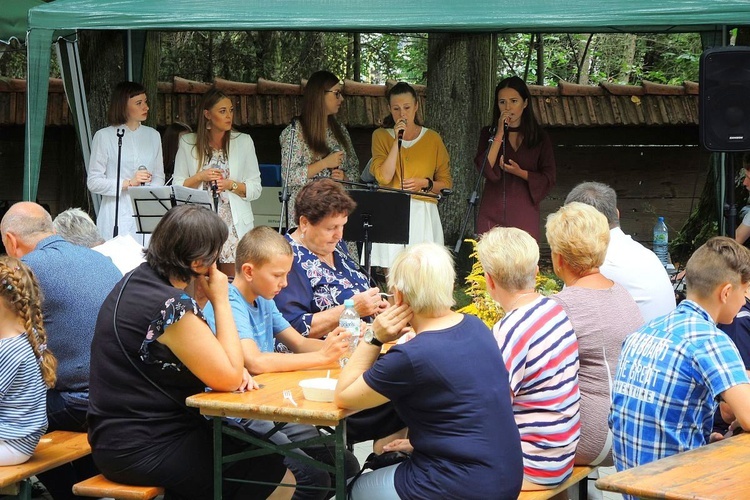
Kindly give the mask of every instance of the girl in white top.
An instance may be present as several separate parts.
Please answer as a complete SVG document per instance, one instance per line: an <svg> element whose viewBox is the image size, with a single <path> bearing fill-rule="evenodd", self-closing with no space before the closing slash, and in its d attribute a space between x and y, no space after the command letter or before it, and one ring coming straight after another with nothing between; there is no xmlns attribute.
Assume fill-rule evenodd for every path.
<svg viewBox="0 0 750 500"><path fill-rule="evenodd" d="M0 466L14 465L26 462L31 456L48 425L46 413L46 389L54 386L57 361L46 348L46 335L43 324L41 309L41 294L36 280L31 270L21 261L9 256L0 256Z"/></svg>
<svg viewBox="0 0 750 500"><path fill-rule="evenodd" d="M141 124L147 118L149 109L144 87L137 83L127 81L118 83L113 92L108 114L109 126L96 132L93 138L91 156L88 171L87 186L91 192L102 196L97 222L100 234L106 241L114 236L115 212L116 198L119 191L118 230L119 236L129 234L137 241L145 246L149 236L136 233L137 227L128 190L132 186L147 185L160 186L165 184L160 134L154 129ZM120 177L120 186L117 185L118 141L118 130L123 134L122 141Z"/></svg>

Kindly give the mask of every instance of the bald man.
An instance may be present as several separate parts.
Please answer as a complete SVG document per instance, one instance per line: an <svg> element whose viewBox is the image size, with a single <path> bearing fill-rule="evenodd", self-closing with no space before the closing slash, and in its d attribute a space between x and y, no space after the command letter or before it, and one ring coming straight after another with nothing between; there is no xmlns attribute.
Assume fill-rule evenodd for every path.
<svg viewBox="0 0 750 500"><path fill-rule="evenodd" d="M19 202L10 207L0 222L0 236L8 254L24 261L35 273L44 297L43 306L44 323L48 338L48 346L58 360L57 381L55 387L47 391L47 410L50 430L65 430L83 432L87 431L86 416L88 400L90 349L96 320L102 303L122 275L109 258L88 248L71 244L55 234L50 214L40 205L30 202ZM74 498L71 491L72 484L89 474L67 470L68 478L59 475L66 471L56 470L53 476L43 475L39 477L55 500Z"/></svg>

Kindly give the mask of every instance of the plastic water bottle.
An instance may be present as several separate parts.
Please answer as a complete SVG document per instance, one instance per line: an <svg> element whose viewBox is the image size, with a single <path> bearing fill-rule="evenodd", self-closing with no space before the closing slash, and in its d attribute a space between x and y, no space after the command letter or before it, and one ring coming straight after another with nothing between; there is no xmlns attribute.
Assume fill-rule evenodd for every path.
<svg viewBox="0 0 750 500"><path fill-rule="evenodd" d="M664 221L664 217L658 217L658 220L653 230L653 250L665 268L670 262L668 251L668 244L669 240L668 233L668 229Z"/></svg>
<svg viewBox="0 0 750 500"><path fill-rule="evenodd" d="M345 308L340 317L339 326L344 328L351 333L351 337L349 344L349 350L341 357L340 362L341 368L348 362L349 358L354 351L359 341L360 335L360 317L354 306L354 302L353 299L346 299L344 303Z"/></svg>

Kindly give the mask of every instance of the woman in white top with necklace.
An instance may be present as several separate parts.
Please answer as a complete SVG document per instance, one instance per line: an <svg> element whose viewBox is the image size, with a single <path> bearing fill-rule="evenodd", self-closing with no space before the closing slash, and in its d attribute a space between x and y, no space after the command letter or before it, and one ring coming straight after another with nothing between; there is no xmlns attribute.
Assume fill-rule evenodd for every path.
<svg viewBox="0 0 750 500"><path fill-rule="evenodd" d="M164 184L163 160L160 135L155 129L141 124L146 120L149 109L144 87L138 83L125 81L117 84L113 92L108 113L109 126L98 131L94 135L88 171L87 185L92 194L100 194L102 198L96 223L103 239L107 240L113 237L116 198L119 190L118 235L130 235L137 241L145 246L148 241L148 235L136 234L137 226L134 218L128 188L143 185L160 186ZM123 129L120 176L120 185L117 186L118 142L117 131Z"/></svg>

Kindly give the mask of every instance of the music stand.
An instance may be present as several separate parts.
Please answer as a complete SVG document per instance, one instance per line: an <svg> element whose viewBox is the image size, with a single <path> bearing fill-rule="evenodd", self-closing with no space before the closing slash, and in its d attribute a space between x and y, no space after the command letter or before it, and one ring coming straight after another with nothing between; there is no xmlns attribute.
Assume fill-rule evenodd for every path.
<svg viewBox="0 0 750 500"><path fill-rule="evenodd" d="M137 226L137 234L151 234L158 223L170 208L178 205L192 203L201 205L211 209L212 205L211 197L207 191L179 186L135 186L128 189Z"/></svg>
<svg viewBox="0 0 750 500"><path fill-rule="evenodd" d="M410 194L382 191L358 190L349 190L348 193L357 204L355 210L351 213L345 226L343 238L348 241L356 241L363 242L366 273L370 275L370 262L372 243L409 244Z"/></svg>

